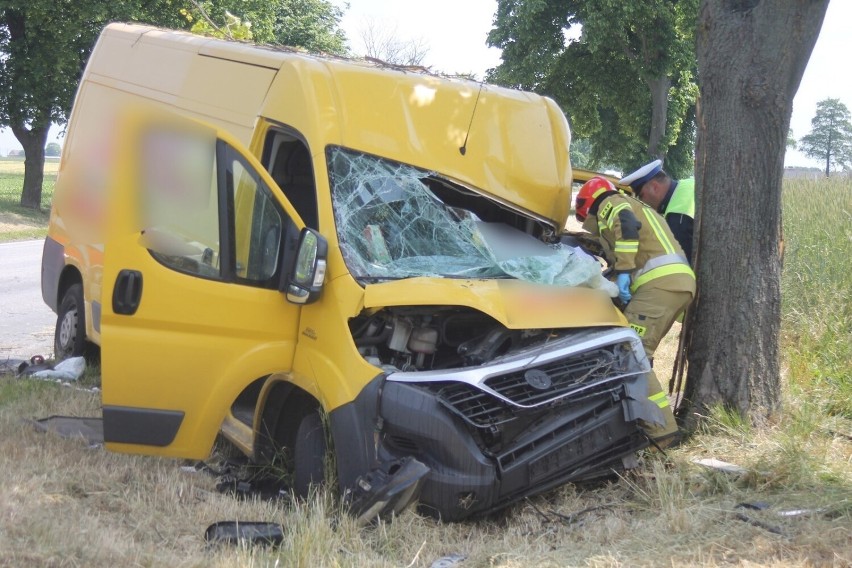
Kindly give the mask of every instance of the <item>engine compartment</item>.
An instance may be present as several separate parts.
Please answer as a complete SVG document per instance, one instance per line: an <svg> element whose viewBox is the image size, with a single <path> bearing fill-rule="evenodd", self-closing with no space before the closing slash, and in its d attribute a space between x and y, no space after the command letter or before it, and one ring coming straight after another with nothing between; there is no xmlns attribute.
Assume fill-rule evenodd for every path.
<svg viewBox="0 0 852 568"><path fill-rule="evenodd" d="M388 371L418 371L468 367L481 365L501 356L564 336L567 330L552 330L532 329L518 330L508 329L492 317L471 308L438 306L418 306L414 307L392 307L361 314L349 322L350 330L359 352L367 361Z"/></svg>

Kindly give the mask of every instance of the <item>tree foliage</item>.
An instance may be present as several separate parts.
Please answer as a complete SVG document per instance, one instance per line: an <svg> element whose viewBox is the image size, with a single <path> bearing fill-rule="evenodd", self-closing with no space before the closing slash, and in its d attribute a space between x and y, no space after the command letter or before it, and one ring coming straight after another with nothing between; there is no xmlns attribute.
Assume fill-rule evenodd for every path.
<svg viewBox="0 0 852 568"><path fill-rule="evenodd" d="M230 37L221 33L230 21L240 35L251 37L231 37L249 40L262 44L273 44L303 48L310 51L346 55L346 36L339 25L345 11L330 0L188 0L185 12L195 32L222 37ZM247 28L251 34L244 33Z"/></svg>
<svg viewBox="0 0 852 568"><path fill-rule="evenodd" d="M832 166L839 166L844 167L852 165L852 123L849 110L839 99L829 98L817 103L816 113L811 122L812 128L811 132L800 139L799 145L802 152L811 158L823 160L825 167L825 175L829 176Z"/></svg>
<svg viewBox="0 0 852 568"><path fill-rule="evenodd" d="M51 142L46 145L45 150L45 156L50 157L57 157L61 155L62 148L59 144L55 142Z"/></svg>
<svg viewBox="0 0 852 568"><path fill-rule="evenodd" d="M625 171L642 164L652 157L665 157L667 171L677 176L688 174L693 168L695 102L697 94L694 36L697 1L640 0L629 2L618 0L498 0L498 9L488 43L503 50L501 65L489 72L489 81L534 91L554 98L564 110L577 137L589 139L592 145L589 168L607 163L618 163Z"/></svg>

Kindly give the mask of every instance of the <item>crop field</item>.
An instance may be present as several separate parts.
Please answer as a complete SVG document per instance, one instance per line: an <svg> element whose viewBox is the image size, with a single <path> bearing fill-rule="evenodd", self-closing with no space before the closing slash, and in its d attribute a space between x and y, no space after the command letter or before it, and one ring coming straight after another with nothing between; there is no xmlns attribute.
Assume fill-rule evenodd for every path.
<svg viewBox="0 0 852 568"><path fill-rule="evenodd" d="M566 486L524 501L493 517L460 523L443 523L409 509L393 520L359 528L344 512L331 491L320 492L307 502L296 502L282 494L273 500L218 491L216 477L182 460L115 454L79 439L68 439L37 431L29 420L51 416L95 416L100 413L99 369L90 369L77 386L66 386L5 374L0 381L0 566L244 566L350 566L429 567L439 560L457 568L551 566L620 567L650 566L845 567L852 563L852 273L852 178L784 182L783 356L784 408L773 424L757 431L741 418L719 408L704 418L698 431L684 444L665 453L647 451L639 456L640 468L596 486ZM210 523L235 520L275 522L283 527L283 541L277 546L207 544L203 536ZM696 459L714 459L737 465L737 471L727 472L695 464ZM228 449L222 444L208 462L213 469L220 468ZM671 354L676 338L674 330L660 349ZM667 377L665 358L657 357L659 376Z"/></svg>

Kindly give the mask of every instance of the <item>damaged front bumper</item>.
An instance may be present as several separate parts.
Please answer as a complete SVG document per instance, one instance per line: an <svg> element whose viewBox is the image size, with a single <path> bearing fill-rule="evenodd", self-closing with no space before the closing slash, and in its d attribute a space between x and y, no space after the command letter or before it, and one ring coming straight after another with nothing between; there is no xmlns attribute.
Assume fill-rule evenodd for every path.
<svg viewBox="0 0 852 568"><path fill-rule="evenodd" d="M621 329L587 330L474 367L427 372L398 372L377 376L354 401L330 413L341 487L354 487L361 473L376 468L376 464L412 457L430 468L418 496L421 510L447 520L456 520L497 510L523 498L569 482L593 479L624 468L647 443L638 421L659 422L659 410L648 401L646 375L650 368L638 337L631 329Z"/></svg>

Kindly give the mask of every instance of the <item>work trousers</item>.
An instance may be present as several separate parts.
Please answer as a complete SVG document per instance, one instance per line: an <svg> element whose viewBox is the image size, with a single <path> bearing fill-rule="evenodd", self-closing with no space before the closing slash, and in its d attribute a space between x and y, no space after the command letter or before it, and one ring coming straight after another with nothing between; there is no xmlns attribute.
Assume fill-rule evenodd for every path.
<svg viewBox="0 0 852 568"><path fill-rule="evenodd" d="M652 362L655 351L662 339L671 328L674 322L690 303L695 292L694 279L687 280L683 290L671 291L671 277L663 277L651 281L639 287L624 310L624 314L630 325L640 336L648 359ZM643 423L643 428L652 439L666 443L678 430L676 422L666 393L652 368L648 376L648 384L649 400L659 408L664 418L665 425ZM683 284L684 279L679 277L679 283ZM688 281L692 281L691 290Z"/></svg>

